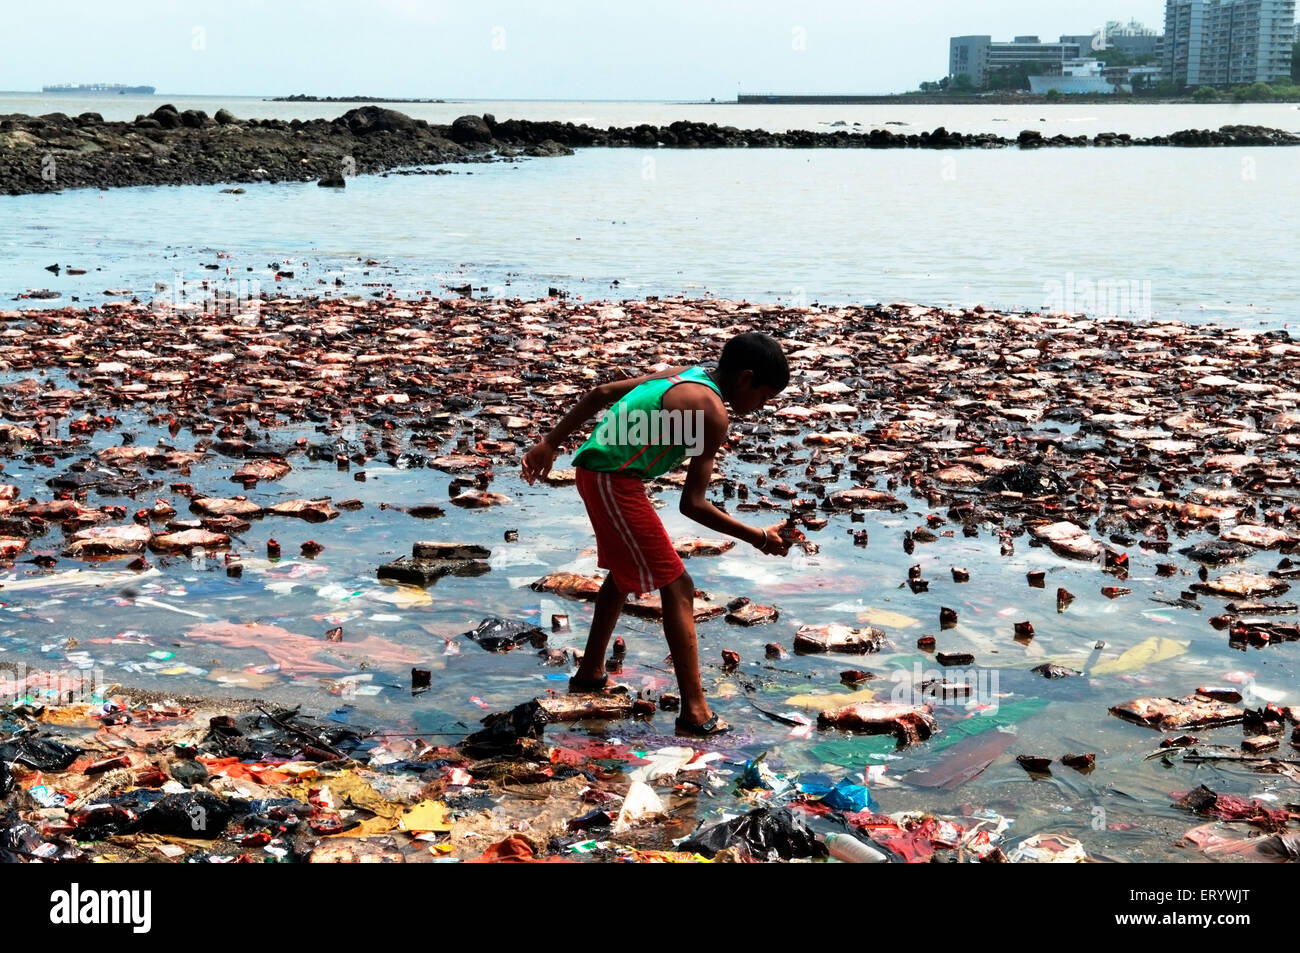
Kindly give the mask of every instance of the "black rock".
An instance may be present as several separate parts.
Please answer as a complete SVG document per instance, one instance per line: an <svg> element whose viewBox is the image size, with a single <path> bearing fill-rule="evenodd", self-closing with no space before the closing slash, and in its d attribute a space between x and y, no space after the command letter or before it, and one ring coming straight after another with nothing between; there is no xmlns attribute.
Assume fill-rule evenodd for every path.
<svg viewBox="0 0 1300 953"><path fill-rule="evenodd" d="M490 571L489 564L481 560L469 558L432 558L402 557L380 567L377 572L378 578L415 586L427 586L448 575L467 577L481 575Z"/></svg>
<svg viewBox="0 0 1300 953"><path fill-rule="evenodd" d="M526 147L524 151L527 156L534 157L552 157L572 155L574 150L552 139L547 139L537 144Z"/></svg>
<svg viewBox="0 0 1300 953"><path fill-rule="evenodd" d="M401 112L376 106L369 105L346 112L340 119L354 135L365 136L385 132L407 132L422 124Z"/></svg>
<svg viewBox="0 0 1300 953"><path fill-rule="evenodd" d="M162 128L169 129L174 129L182 126L182 120L180 115L176 108L169 103L159 107L151 114L151 118L157 122Z"/></svg>
<svg viewBox="0 0 1300 953"><path fill-rule="evenodd" d="M493 139L493 132L487 123L480 116L466 115L456 119L452 125L450 135L452 140L463 145L474 145L490 143Z"/></svg>
<svg viewBox="0 0 1300 953"><path fill-rule="evenodd" d="M1180 553L1195 561L1205 564L1217 565L1249 557L1254 553L1253 549L1246 545L1225 540L1218 539L1208 541L1181 549Z"/></svg>

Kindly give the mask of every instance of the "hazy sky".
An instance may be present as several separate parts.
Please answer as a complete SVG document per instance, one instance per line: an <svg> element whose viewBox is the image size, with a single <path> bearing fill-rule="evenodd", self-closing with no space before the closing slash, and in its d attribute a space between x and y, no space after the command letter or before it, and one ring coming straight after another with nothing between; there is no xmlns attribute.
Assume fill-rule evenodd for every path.
<svg viewBox="0 0 1300 953"><path fill-rule="evenodd" d="M0 63L0 90L32 90L57 82L117 82L155 85L161 94L272 95L300 92L322 95L368 94L407 97L511 99L729 99L743 92L887 92L907 90L946 73L948 36L973 33L1009 40L1013 34L1039 34L1043 39L1091 31L1107 20L1138 20L1161 30L1164 0L910 0L807 0L801 3L766 0L560 1L491 0L455 3L432 0L199 0L190 3L164 0L5 0L6 52Z"/></svg>

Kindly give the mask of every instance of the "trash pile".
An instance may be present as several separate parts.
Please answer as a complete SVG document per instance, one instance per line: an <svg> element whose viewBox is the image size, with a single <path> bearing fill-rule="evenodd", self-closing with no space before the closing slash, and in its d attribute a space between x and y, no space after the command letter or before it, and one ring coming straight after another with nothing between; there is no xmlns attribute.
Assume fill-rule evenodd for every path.
<svg viewBox="0 0 1300 953"><path fill-rule="evenodd" d="M101 702L64 704L27 697L0 712L0 861L235 862L531 862L535 861L732 862L811 860L832 856L847 862L958 860L1007 861L999 844L1012 822L987 811L949 819L910 812L882 815L864 780L882 775L880 768L836 781L775 773L759 758L737 761L735 755L669 743L654 749L563 731L544 738L544 725L576 717L609 717L612 710L574 712L560 695L550 709L533 704L531 721L505 712L487 716L486 728L453 747L433 745L414 734L356 727L254 702L214 715L211 701L131 702L127 691ZM734 794L737 811L713 811L696 822L702 800ZM501 730L503 716L516 730Z"/></svg>

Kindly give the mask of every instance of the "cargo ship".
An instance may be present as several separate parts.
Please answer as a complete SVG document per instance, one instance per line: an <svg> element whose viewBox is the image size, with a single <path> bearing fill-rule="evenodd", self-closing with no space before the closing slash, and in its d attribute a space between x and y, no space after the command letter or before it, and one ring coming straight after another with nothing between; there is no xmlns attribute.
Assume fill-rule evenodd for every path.
<svg viewBox="0 0 1300 953"><path fill-rule="evenodd" d="M155 86L129 86L121 84L96 84L60 84L43 86L42 93L96 94L151 95L155 94Z"/></svg>

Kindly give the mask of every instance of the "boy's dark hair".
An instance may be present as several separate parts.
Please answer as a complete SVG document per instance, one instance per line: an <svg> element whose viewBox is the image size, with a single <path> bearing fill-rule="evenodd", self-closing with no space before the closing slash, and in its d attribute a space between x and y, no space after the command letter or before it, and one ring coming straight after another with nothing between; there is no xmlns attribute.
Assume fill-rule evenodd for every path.
<svg viewBox="0 0 1300 953"><path fill-rule="evenodd" d="M760 332L746 332L733 337L724 346L718 361L717 370L719 379L729 387L740 372L750 369L753 373L752 383L755 387L768 386L777 391L784 390L789 382L789 366L785 355L779 343L771 337Z"/></svg>

